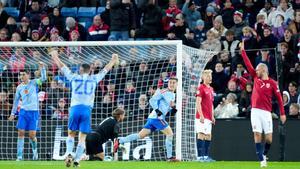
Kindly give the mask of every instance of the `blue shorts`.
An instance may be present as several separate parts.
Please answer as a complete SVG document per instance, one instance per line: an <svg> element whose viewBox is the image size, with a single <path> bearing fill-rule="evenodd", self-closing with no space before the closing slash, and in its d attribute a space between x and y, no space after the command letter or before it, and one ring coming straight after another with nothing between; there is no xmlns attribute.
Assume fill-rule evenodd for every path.
<svg viewBox="0 0 300 169"><path fill-rule="evenodd" d="M78 130L83 133L88 133L90 132L91 124L91 107L86 105L75 105L70 108L70 112L68 124L68 129L72 131L78 131Z"/></svg>
<svg viewBox="0 0 300 169"><path fill-rule="evenodd" d="M20 130L31 131L36 131L40 129L39 122L39 111L29 111L21 109L19 115L17 125L16 127Z"/></svg>
<svg viewBox="0 0 300 169"><path fill-rule="evenodd" d="M150 131L152 132L158 130L160 131L163 130L169 126L167 122L163 119L153 119L149 118L148 117L147 122L144 127L144 128L152 130Z"/></svg>

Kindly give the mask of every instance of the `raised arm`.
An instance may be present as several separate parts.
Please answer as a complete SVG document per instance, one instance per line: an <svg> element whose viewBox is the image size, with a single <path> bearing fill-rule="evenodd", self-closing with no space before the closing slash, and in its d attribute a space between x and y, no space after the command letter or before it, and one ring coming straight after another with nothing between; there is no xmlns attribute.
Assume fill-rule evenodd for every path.
<svg viewBox="0 0 300 169"><path fill-rule="evenodd" d="M118 65L119 63L119 61L118 54L112 54L112 58L110 62L105 66L103 70L98 73L99 74L94 75L96 79L97 83L101 81L105 76L112 68L114 66Z"/></svg>
<svg viewBox="0 0 300 169"><path fill-rule="evenodd" d="M15 118L15 116L19 102L19 101L21 97L20 93L18 89L18 87L15 94L15 96L13 104L13 108L12 108L10 117L7 119L11 121Z"/></svg>
<svg viewBox="0 0 300 169"><path fill-rule="evenodd" d="M36 82L39 86L40 85L45 81L47 80L47 74L45 66L43 62L39 62L39 70L41 74L41 77L37 79L36 78Z"/></svg>
<svg viewBox="0 0 300 169"><path fill-rule="evenodd" d="M251 63L251 62L248 57L245 51L244 46L244 42L243 40L240 44L241 53L242 57L247 69L252 77L255 77L256 76L256 72Z"/></svg>
<svg viewBox="0 0 300 169"><path fill-rule="evenodd" d="M52 58L55 63L63 73L64 75L68 80L72 80L75 75L76 74L73 74L69 68L59 59L58 51L56 50L54 50L49 53L52 57Z"/></svg>

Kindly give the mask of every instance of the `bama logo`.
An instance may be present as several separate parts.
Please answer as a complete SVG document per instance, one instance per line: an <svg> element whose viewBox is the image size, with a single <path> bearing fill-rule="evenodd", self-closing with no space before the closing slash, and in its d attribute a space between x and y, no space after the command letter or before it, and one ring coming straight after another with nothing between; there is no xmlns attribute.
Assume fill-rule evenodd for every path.
<svg viewBox="0 0 300 169"><path fill-rule="evenodd" d="M139 139L138 142L138 146L134 147L131 146L131 143L125 143L124 146L126 150L122 152L122 160L130 160L130 153L132 153L132 157L137 160L139 160L142 156L144 160L149 160L151 159L153 143L152 144L152 139L148 137L143 138L145 139ZM53 154L52 158L55 160L64 160L66 155L66 150L65 146L63 148L62 145L67 145L66 144L66 142L67 136L62 136L63 132L64 134L63 126L57 126L55 130L55 132ZM102 145L103 147L104 152L105 156L110 155L112 154L113 150L113 141L108 141ZM133 148L132 152L131 148Z"/></svg>

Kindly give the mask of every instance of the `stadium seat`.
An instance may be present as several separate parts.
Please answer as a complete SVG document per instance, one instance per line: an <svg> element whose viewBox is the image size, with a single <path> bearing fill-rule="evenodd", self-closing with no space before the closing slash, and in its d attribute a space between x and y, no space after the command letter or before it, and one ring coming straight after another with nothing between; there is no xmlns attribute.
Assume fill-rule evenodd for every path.
<svg viewBox="0 0 300 169"><path fill-rule="evenodd" d="M72 17L76 18L77 16L77 8L75 7L70 8L66 7L63 7L61 10L61 15L64 17Z"/></svg>
<svg viewBox="0 0 300 169"><path fill-rule="evenodd" d="M78 13L77 17L79 22L84 22L85 28L89 28L89 25L90 27L93 21L93 18L96 14L96 7L80 7L78 11Z"/></svg>
<svg viewBox="0 0 300 169"><path fill-rule="evenodd" d="M98 7L97 12L97 14L100 14L104 12L105 11L105 7Z"/></svg>
<svg viewBox="0 0 300 169"><path fill-rule="evenodd" d="M20 11L15 7L5 7L4 9L9 15L13 17L17 20L18 20L19 15Z"/></svg>

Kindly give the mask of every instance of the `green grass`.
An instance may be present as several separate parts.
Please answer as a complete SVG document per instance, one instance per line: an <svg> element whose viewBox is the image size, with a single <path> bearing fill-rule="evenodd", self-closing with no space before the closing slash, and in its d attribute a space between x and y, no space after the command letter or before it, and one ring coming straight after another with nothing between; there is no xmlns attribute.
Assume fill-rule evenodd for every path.
<svg viewBox="0 0 300 169"><path fill-rule="evenodd" d="M210 163L188 162L179 162L175 163L161 162L137 162L132 161L128 162L105 162L95 161L91 162L87 161L83 161L81 164L80 169L260 169L259 162L225 162L221 161L221 162ZM63 161L34 161L36 162L28 161L17 162L13 161L0 161L0 169L66 169ZM267 169L300 169L300 162L269 162Z"/></svg>

